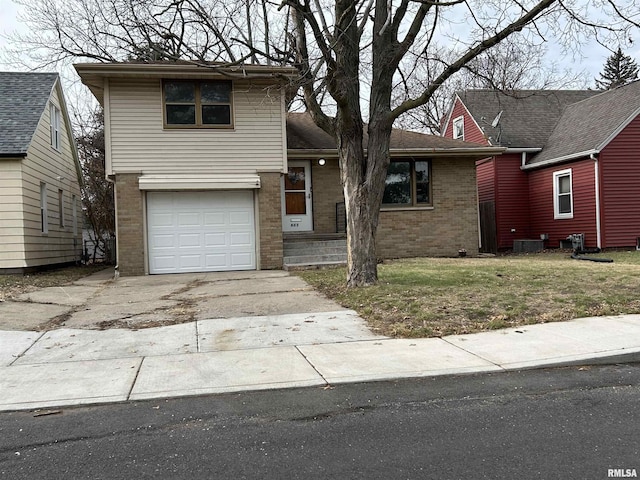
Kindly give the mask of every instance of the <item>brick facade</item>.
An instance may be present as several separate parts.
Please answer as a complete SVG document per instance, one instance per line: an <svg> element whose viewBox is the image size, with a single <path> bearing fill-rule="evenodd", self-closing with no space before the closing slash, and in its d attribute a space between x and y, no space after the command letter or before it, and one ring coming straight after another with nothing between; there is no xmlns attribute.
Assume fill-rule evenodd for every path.
<svg viewBox="0 0 640 480"><path fill-rule="evenodd" d="M261 188L257 191L258 195L259 222L260 262L260 269L280 269L283 265L282 217L281 196L281 173L259 173L261 180Z"/></svg>
<svg viewBox="0 0 640 480"><path fill-rule="evenodd" d="M455 158L432 159L432 186L433 208L397 209L386 209L380 212L377 240L378 255L383 258L396 258L422 256L458 256L458 250L464 248L471 254L478 253L478 219L475 163L473 159ZM335 204L343 200L337 160L328 160L326 166L320 167L312 162L312 176L314 196L314 220L316 233L335 233Z"/></svg>
<svg viewBox="0 0 640 480"><path fill-rule="evenodd" d="M117 261L120 274L126 276L145 275L144 223L143 210L143 192L139 190L138 179L140 173L130 173L128 174L117 174L115 184L117 239Z"/></svg>

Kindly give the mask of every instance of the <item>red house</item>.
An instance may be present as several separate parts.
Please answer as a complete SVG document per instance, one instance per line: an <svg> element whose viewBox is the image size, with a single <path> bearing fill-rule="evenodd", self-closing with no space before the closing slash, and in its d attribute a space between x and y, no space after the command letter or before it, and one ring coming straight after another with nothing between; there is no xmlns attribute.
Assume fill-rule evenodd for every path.
<svg viewBox="0 0 640 480"><path fill-rule="evenodd" d="M528 239L544 240L544 247L561 247L571 234L584 234L584 248L637 247L640 236L640 80L609 91L567 91L521 90L507 93L488 90L469 90L457 94L443 129L443 136L508 148L503 155L476 162L481 231L481 251L490 252L513 248L515 240Z"/></svg>

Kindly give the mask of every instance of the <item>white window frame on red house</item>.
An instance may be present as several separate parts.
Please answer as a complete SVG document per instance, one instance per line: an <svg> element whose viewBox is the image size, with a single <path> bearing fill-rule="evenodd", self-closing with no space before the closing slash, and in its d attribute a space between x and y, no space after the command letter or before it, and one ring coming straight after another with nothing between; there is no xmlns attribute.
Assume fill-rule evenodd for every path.
<svg viewBox="0 0 640 480"><path fill-rule="evenodd" d="M452 135L454 139L459 139L464 140L464 116L459 116L453 120L452 127Z"/></svg>
<svg viewBox="0 0 640 480"><path fill-rule="evenodd" d="M554 209L554 219L572 219L574 210L573 200L572 169L565 169L559 171L553 172L553 187ZM570 211L561 211L561 197L569 197L569 203ZM568 177L569 181L569 192L561 191L561 180Z"/></svg>

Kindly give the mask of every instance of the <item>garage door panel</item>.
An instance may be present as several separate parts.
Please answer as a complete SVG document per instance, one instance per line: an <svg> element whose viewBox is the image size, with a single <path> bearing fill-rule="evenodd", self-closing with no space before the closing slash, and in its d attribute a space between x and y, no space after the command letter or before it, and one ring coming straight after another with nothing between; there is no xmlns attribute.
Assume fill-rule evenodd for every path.
<svg viewBox="0 0 640 480"><path fill-rule="evenodd" d="M180 248L192 248L201 249L202 247L201 234L181 234L179 237L179 241L178 243Z"/></svg>
<svg viewBox="0 0 640 480"><path fill-rule="evenodd" d="M216 270L224 269L229 262L227 257L229 256L225 253L220 254L207 254L205 257L205 263L206 267Z"/></svg>
<svg viewBox="0 0 640 480"><path fill-rule="evenodd" d="M230 255L231 259L231 264L238 269L245 267L249 267L252 263L252 259L250 255L243 253L233 253Z"/></svg>
<svg viewBox="0 0 640 480"><path fill-rule="evenodd" d="M224 212L206 212L204 218L204 225L210 227L223 227L226 225L225 216Z"/></svg>
<svg viewBox="0 0 640 480"><path fill-rule="evenodd" d="M173 215L171 214L164 214L154 213L150 218L151 223L158 228L166 227L173 228L174 224Z"/></svg>
<svg viewBox="0 0 640 480"><path fill-rule="evenodd" d="M253 193L249 191L225 192L221 191L210 192L147 192L147 207L149 250L149 273L174 273L206 271L242 270L256 269L255 250L255 230L253 204Z"/></svg>
<svg viewBox="0 0 640 480"><path fill-rule="evenodd" d="M245 226L250 224L251 218L249 212L243 211L234 211L229 214L229 221L231 225L236 225Z"/></svg>
<svg viewBox="0 0 640 480"><path fill-rule="evenodd" d="M167 248L175 248L175 238L173 234L169 235L162 235L156 234L151 237L151 244L152 248L158 249Z"/></svg>
<svg viewBox="0 0 640 480"><path fill-rule="evenodd" d="M246 246L251 245L252 241L251 235L247 233L231 233L230 236L230 243L229 241L231 247Z"/></svg>
<svg viewBox="0 0 640 480"><path fill-rule="evenodd" d="M208 247L224 247L227 245L226 234L224 233L220 233L216 234L205 234L205 245Z"/></svg>

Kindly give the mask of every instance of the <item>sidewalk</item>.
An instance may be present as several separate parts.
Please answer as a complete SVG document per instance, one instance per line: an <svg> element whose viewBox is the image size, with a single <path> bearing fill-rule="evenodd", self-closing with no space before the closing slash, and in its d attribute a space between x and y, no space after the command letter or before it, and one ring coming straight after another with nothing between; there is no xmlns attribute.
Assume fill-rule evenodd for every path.
<svg viewBox="0 0 640 480"><path fill-rule="evenodd" d="M475 334L426 339L391 339L370 334L355 312L346 310L300 314L284 314L195 321L177 325L137 330L113 329L103 331L65 328L45 332L19 331L0 331L0 411L21 410L254 390L331 385L335 384L443 375L454 375L582 364L634 362L640 360L640 315L586 318L567 322L535 325Z"/></svg>

